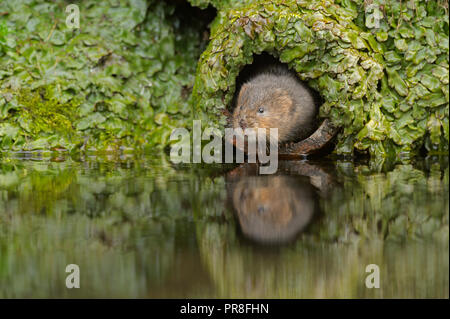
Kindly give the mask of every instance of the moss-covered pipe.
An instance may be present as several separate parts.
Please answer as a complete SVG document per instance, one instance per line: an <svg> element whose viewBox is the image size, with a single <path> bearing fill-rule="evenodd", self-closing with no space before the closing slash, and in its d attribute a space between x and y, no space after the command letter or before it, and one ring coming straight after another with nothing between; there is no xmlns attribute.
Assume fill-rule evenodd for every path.
<svg viewBox="0 0 450 319"><path fill-rule="evenodd" d="M192 4L204 7L208 4L214 5L219 11L212 25L209 45L199 60L193 93L194 115L222 126L225 122L221 110L229 108L236 86L236 79L243 66L252 63L253 55L268 52L297 72L300 79L308 82L311 87L319 91L325 101L320 110L320 117L329 119L333 125L343 128L338 137L336 153L349 154L356 150L367 151L373 156L394 156L404 153L415 153L424 144L430 152L448 152L449 133L448 128L448 68L449 56L448 33L448 1L431 2L419 0L398 2L393 0L356 1L344 0L327 1L317 0L308 1L302 0L244 1L226 2L191 0Z"/></svg>

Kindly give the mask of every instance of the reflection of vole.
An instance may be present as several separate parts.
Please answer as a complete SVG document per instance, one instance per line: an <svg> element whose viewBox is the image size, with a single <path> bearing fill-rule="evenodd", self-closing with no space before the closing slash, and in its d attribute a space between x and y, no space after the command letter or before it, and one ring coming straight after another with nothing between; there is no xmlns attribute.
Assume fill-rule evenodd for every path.
<svg viewBox="0 0 450 319"><path fill-rule="evenodd" d="M274 243L286 242L291 240L308 225L313 216L316 204L313 188L310 184L303 182L297 178L289 176L243 176L230 185L231 198L232 204L237 214L242 232L249 238L259 242Z"/></svg>
<svg viewBox="0 0 450 319"><path fill-rule="evenodd" d="M317 108L315 104L314 98L309 89L285 68L281 66L276 65L266 68L243 85L239 92L236 105L232 118L232 124L234 128L278 128L278 140L280 143L290 141L304 139L313 133L316 126L315 119L317 112Z"/></svg>

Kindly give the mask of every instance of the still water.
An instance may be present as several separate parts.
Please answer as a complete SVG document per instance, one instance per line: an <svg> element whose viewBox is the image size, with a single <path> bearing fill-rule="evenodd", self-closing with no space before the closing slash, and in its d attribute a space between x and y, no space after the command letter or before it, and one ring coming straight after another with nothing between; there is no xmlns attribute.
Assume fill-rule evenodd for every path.
<svg viewBox="0 0 450 319"><path fill-rule="evenodd" d="M155 298L306 298L449 298L449 176L448 157L422 159L403 164L375 163L357 163L349 161L280 161L277 174L268 176L256 175L257 168L249 163L238 166L172 165L165 154L154 154L140 157L112 156L78 158L64 157L44 157L28 154L0 159L0 298L35 297L65 298L96 297ZM66 289L67 264L77 264L80 269L80 289ZM380 288L368 289L365 284L368 264L379 265Z"/></svg>

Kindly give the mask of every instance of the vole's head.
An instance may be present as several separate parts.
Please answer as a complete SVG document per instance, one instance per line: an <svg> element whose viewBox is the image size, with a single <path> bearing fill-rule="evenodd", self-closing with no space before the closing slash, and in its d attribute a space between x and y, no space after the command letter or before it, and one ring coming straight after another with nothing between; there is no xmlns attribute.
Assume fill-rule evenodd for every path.
<svg viewBox="0 0 450 319"><path fill-rule="evenodd" d="M235 109L233 113L233 127L245 129L248 128L265 128L267 133L270 128L278 128L278 140L281 142L287 140L292 132L294 126L295 108L294 101L287 90L279 87L275 87L273 84L255 83L245 83L242 87L239 93Z"/></svg>
<svg viewBox="0 0 450 319"><path fill-rule="evenodd" d="M268 242L277 243L288 242L298 233L307 226L312 219L316 203L313 194L312 188L309 184L298 181L294 178L289 176L252 176L244 177L232 186L232 198L233 206L237 214L242 232L248 237L259 242Z"/></svg>

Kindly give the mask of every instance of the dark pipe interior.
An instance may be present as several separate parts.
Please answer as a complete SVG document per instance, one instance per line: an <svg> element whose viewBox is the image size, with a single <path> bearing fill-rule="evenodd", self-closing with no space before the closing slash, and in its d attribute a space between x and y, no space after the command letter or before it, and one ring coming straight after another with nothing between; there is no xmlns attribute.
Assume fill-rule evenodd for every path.
<svg viewBox="0 0 450 319"><path fill-rule="evenodd" d="M278 59L269 54L264 52L264 53L257 55L253 55L253 63L245 66L241 71L239 75L236 80L236 89L230 108L229 108L231 112L234 109L239 91L243 84L247 81L253 76L260 72L266 67L270 65L277 64L281 64ZM318 92L310 88L311 91L315 99L317 108L323 103L323 100ZM296 75L295 71L290 71L295 75ZM303 82L307 87L307 83Z"/></svg>

